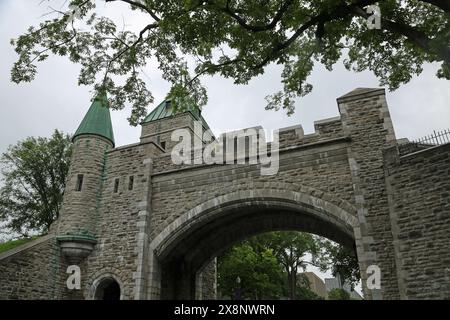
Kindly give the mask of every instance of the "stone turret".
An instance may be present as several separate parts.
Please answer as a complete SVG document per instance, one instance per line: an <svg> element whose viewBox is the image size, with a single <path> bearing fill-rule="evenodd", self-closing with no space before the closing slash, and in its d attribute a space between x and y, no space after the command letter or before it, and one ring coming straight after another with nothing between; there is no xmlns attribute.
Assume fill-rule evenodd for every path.
<svg viewBox="0 0 450 320"><path fill-rule="evenodd" d="M186 129L190 131L194 137L202 140L202 136L195 136L194 127L194 122L197 121L201 122L203 131L206 131L210 129L204 118L202 117L200 108L196 106L186 105L181 106L184 110L184 112L174 112L173 104L171 98L167 98L162 102L152 111L149 114L142 123L141 143L151 142L150 141L161 147L161 149L165 151L170 150L177 142L171 141L171 135L174 130L179 129Z"/></svg>
<svg viewBox="0 0 450 320"><path fill-rule="evenodd" d="M103 187L104 170L107 159L107 151L115 146L109 108L106 96L95 99L74 135L72 139L73 143L73 151L59 222L57 228L58 239L63 253L69 260L78 261L90 254L96 244L96 222L98 218L98 208Z"/></svg>

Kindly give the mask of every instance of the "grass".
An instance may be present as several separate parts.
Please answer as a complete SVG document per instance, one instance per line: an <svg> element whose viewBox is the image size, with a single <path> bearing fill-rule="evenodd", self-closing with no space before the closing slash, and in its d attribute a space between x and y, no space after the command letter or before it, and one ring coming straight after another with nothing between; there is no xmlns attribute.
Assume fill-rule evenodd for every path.
<svg viewBox="0 0 450 320"><path fill-rule="evenodd" d="M35 235L34 237L21 239L17 240L8 241L3 243L0 243L0 253L7 251L24 244L36 239L37 238Z"/></svg>

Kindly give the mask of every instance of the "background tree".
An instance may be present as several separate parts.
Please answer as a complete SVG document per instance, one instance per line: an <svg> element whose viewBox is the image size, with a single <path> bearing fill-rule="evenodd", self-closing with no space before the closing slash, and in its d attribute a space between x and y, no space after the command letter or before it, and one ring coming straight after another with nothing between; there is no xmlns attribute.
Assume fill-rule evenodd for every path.
<svg viewBox="0 0 450 320"><path fill-rule="evenodd" d="M307 260L307 255L308 253L314 256L319 252L315 238L312 234L301 232L290 231L288 232L274 232L264 239L259 239L257 236L254 241L266 241L265 245L273 249L274 253L281 265L282 265L287 276L288 291L288 295L291 300L296 299L296 289L298 285L298 278L297 276L300 270L306 271L306 265L311 262Z"/></svg>
<svg viewBox="0 0 450 320"><path fill-rule="evenodd" d="M314 256L314 262L322 271L326 271L331 267L331 271L334 276L339 278L342 286L346 282L351 286L352 290L360 280L360 273L359 266L356 254L354 250L328 240L324 238L317 238L317 246L321 252Z"/></svg>
<svg viewBox="0 0 450 320"><path fill-rule="evenodd" d="M234 298L237 290L239 285L243 298L255 300L260 299L277 299L282 295L283 279L282 269L277 260L270 249L255 250L249 243L245 242L231 248L218 259L218 289L224 295ZM238 286L236 279L239 277L241 281Z"/></svg>
<svg viewBox="0 0 450 320"><path fill-rule="evenodd" d="M2 156L0 162L4 185L0 190L0 221L4 223L4 227L23 236L27 236L31 233L46 233L53 221L57 219L62 201L72 148L69 136L55 130L50 138L37 138L31 137L19 142L15 145L9 147L7 151Z"/></svg>
<svg viewBox="0 0 450 320"><path fill-rule="evenodd" d="M343 289L337 288L335 288L331 290L330 291L328 294L328 299L331 300L350 300L351 298L349 293Z"/></svg>
<svg viewBox="0 0 450 320"><path fill-rule="evenodd" d="M304 300L319 299L321 298L311 291L309 281L301 272L306 270L308 264L318 267L324 272L331 269L336 276L338 269L341 279L348 281L348 274L352 275L355 282L359 281L359 271L356 258L352 254L352 252L324 238L301 232L269 232L248 239L236 245L227 251L223 256L219 257L218 276L219 290L226 295L232 295L237 286L236 279L239 275L241 279L241 286L245 297L253 299L257 297L276 298L281 294L290 298ZM356 268L352 265L356 261Z"/></svg>
<svg viewBox="0 0 450 320"><path fill-rule="evenodd" d="M311 284L309 280L304 273L300 273L298 276L298 280L296 288L295 296L297 300L324 300L324 298L320 296L319 296L314 292L311 289Z"/></svg>
<svg viewBox="0 0 450 320"><path fill-rule="evenodd" d="M236 84L246 84L251 79L264 73L266 66L271 63L283 65L281 77L283 89L267 97L267 109L285 109L290 115L294 110L294 100L312 91L312 85L307 82L316 60L330 70L342 56L346 68L357 71L372 70L382 84L394 89L409 81L414 74L420 74L424 62L440 62L437 77L450 79L450 2L446 0L308 0L303 1L283 0L264 1L256 0L106 0L106 5L113 6L121 3L147 16L148 20L138 33L117 26L115 22L106 16L97 16L95 8L97 4L105 5L105 0L52 0L55 8L39 26L30 27L27 32L12 41L18 56L11 73L12 81L19 83L33 80L37 71L36 63L46 60L50 54L64 56L82 67L77 83L96 87L93 96L108 90L112 109L122 109L126 101L132 102L131 124L136 125L146 114L145 107L154 100L139 71L154 57L163 73L163 77L172 84L170 95L179 99L173 99L175 108L183 104L195 103L200 106L207 103L206 91L200 82L200 76L214 74L233 79ZM381 14L380 29L369 29L367 7L378 3Z"/></svg>

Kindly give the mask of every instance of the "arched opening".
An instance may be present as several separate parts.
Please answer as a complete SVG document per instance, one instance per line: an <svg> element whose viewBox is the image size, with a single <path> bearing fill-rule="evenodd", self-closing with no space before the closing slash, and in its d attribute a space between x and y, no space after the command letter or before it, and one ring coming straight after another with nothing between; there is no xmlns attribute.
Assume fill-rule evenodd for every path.
<svg viewBox="0 0 450 320"><path fill-rule="evenodd" d="M250 237L232 246L202 269L196 284L196 299L245 300L279 300L320 300L337 298L334 291L344 291L346 295L341 297L344 301L348 294L348 299L361 299L361 289L360 272L355 250L351 248L345 247L318 235L297 231L277 231L265 233Z"/></svg>
<svg viewBox="0 0 450 320"><path fill-rule="evenodd" d="M95 292L95 300L120 300L121 295L121 291L119 283L113 278L111 277L107 277L109 278L102 279L98 285Z"/></svg>
<svg viewBox="0 0 450 320"><path fill-rule="evenodd" d="M349 248L355 249L354 233L353 229L356 224L356 217L327 202L312 197L295 194L288 195L284 193L282 198L273 193L271 197L258 197L257 193L253 192L253 198L247 197L243 199L231 201L229 195L224 203L216 199L211 207L195 208L163 231L153 244L161 273L160 288L160 297L164 299L195 299L199 271L213 259L233 245L252 236L271 231L302 231L322 236Z"/></svg>

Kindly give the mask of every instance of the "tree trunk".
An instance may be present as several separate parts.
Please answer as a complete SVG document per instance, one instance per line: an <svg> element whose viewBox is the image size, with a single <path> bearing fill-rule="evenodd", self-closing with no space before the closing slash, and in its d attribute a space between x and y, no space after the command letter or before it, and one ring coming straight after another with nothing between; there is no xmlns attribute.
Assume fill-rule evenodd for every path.
<svg viewBox="0 0 450 320"><path fill-rule="evenodd" d="M292 275L288 270L287 275L287 282L288 292L288 296L290 300L293 300L293 296L292 285L291 286L292 282Z"/></svg>
<svg viewBox="0 0 450 320"><path fill-rule="evenodd" d="M297 268L294 268L292 272L292 300L295 300L296 298L296 294L297 278Z"/></svg>
<svg viewBox="0 0 450 320"><path fill-rule="evenodd" d="M296 278L296 273L294 270L290 272L288 272L288 279L287 285L288 283L288 289L289 299L291 300L295 300L296 296L295 292L296 286L296 282L297 276Z"/></svg>

